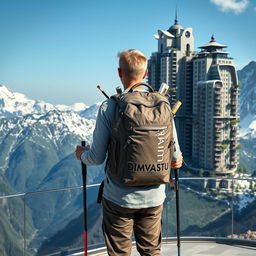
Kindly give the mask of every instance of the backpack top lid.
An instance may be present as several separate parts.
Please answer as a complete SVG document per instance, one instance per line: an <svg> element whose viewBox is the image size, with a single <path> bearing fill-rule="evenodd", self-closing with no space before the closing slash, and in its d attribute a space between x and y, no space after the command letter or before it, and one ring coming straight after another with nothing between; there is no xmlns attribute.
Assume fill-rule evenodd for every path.
<svg viewBox="0 0 256 256"><path fill-rule="evenodd" d="M138 83L134 85L125 93L112 95L111 98L115 100L120 108L123 109L127 106L126 105L130 103L134 105L139 105L147 107L155 107L163 102L170 106L170 105L169 101L167 97L157 92L154 92L153 88L148 84L146 83ZM135 89L140 86L148 87L149 91L135 91Z"/></svg>

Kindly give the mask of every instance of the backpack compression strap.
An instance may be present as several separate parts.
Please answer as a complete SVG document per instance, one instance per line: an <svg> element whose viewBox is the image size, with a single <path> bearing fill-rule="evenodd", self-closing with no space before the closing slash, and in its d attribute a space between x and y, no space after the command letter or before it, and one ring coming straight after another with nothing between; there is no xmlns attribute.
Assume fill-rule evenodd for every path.
<svg viewBox="0 0 256 256"><path fill-rule="evenodd" d="M154 90L149 84L145 83L141 82L143 83L138 83L134 85L130 88L128 92L131 92L136 88L140 86L144 86L148 88L150 92L154 92Z"/></svg>

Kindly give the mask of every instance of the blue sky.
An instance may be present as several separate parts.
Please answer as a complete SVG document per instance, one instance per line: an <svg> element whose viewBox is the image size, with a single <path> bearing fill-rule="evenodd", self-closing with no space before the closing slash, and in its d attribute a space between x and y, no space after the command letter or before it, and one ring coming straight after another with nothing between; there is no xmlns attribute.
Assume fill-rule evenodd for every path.
<svg viewBox="0 0 256 256"><path fill-rule="evenodd" d="M240 68L252 60L256 60L256 33L255 29L256 21L256 0L131 0L4 0L0 0L0 83L4 84L12 90L23 93L32 99L38 99L55 104L72 104L76 102L83 102L89 105L104 99L95 86L99 83L108 94L115 93L114 88L120 84L116 71L118 63L117 52L126 49L133 48L140 49L148 58L157 47L157 42L153 36L160 29L167 29L173 24L176 5L178 10L178 21L184 27L192 27L195 40L195 48L209 41L213 32L217 41L228 46L227 50L235 60L236 64Z"/></svg>

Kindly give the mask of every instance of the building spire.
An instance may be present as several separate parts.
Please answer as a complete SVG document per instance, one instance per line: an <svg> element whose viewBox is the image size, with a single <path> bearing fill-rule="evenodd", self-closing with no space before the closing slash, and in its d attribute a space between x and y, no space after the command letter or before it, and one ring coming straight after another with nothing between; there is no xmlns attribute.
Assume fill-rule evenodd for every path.
<svg viewBox="0 0 256 256"><path fill-rule="evenodd" d="M175 22L174 20L176 26L178 24L177 13L177 8L176 6L175 17Z"/></svg>
<svg viewBox="0 0 256 256"><path fill-rule="evenodd" d="M215 42L215 39L214 32L211 37L211 41L209 42Z"/></svg>

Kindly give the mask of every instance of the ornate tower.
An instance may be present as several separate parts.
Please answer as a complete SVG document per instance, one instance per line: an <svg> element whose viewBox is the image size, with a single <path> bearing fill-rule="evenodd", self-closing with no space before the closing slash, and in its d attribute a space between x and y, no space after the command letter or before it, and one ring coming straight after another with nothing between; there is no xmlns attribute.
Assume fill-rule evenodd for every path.
<svg viewBox="0 0 256 256"><path fill-rule="evenodd" d="M162 82L163 82L169 85L171 94L170 100L171 104L175 103L178 98L182 102L182 106L177 114L176 120L176 124L180 145L183 151L183 155L187 157L191 157L192 147L192 100L193 96L192 89L192 55L194 48L194 41L192 28L183 28L178 22L176 14L174 24L167 30L158 30L158 34L154 36L158 42L158 51L153 53L149 61L149 66L148 81L157 91Z"/></svg>
<svg viewBox="0 0 256 256"><path fill-rule="evenodd" d="M238 162L238 155L237 151L238 147L237 135L238 109L238 85L237 74L234 66L233 59L228 56L228 52L224 51L227 46L220 44L216 42L213 35L211 41L200 47L201 51L193 58L193 115L194 119L193 126L193 136L192 165L194 168L207 170L218 175L234 174L236 170Z"/></svg>

